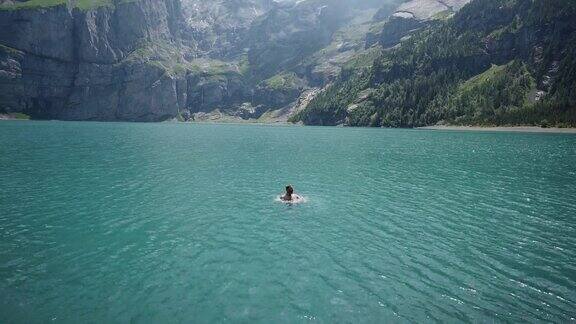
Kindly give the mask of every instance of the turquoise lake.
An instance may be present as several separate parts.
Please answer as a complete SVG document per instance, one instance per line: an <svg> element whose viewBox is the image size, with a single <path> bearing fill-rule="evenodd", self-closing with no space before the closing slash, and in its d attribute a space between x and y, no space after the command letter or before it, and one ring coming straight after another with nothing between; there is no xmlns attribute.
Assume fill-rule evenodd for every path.
<svg viewBox="0 0 576 324"><path fill-rule="evenodd" d="M226 322L257 323L522 322L568 322L576 319L576 135L572 135L236 125L31 122L0 121L0 323L213 323ZM309 200L304 204L290 206L274 201L288 183Z"/></svg>

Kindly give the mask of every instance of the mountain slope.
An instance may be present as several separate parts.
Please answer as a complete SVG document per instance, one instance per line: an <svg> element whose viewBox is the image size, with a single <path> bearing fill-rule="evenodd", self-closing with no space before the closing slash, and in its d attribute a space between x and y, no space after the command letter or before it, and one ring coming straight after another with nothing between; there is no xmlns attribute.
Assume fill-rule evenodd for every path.
<svg viewBox="0 0 576 324"><path fill-rule="evenodd" d="M312 56L335 41L332 36L340 29L357 22L357 16L372 18L364 12L374 12L382 3L396 0L372 0L359 4L355 1L308 0L304 1L236 0L203 1L195 0L85 0L21 1L3 0L0 4L0 113L24 113L40 119L156 121L180 117L189 118L195 114L217 110L238 118L257 118L268 110L279 109L294 101L312 85L322 85L338 73L338 60L326 68L313 71L325 55Z"/></svg>
<svg viewBox="0 0 576 324"><path fill-rule="evenodd" d="M574 4L568 0L475 0L467 6L468 0L305 0L301 1L245 0L49 0L0 0L0 113L23 113L37 119L150 121L224 118L268 121L291 119L309 124L413 127L441 122L483 124L526 123L572 123L574 74ZM483 100L486 95L498 100Z"/></svg>
<svg viewBox="0 0 576 324"><path fill-rule="evenodd" d="M333 125L407 127L430 125L438 123L495 125L517 124L576 125L576 77L574 63L574 55L576 40L576 5L570 0L498 0L475 0L450 19L433 23L430 27L418 32L399 47L385 52L377 58L369 69L357 69L343 74L339 80L316 98L292 120L308 124Z"/></svg>

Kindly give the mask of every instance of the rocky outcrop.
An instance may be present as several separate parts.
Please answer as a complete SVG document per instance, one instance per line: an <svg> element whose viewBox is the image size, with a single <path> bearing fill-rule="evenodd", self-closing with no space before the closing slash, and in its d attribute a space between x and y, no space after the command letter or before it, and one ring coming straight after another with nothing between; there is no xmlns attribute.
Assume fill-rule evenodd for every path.
<svg viewBox="0 0 576 324"><path fill-rule="evenodd" d="M280 4L272 0L182 0L182 5L184 20L183 37L186 42L193 47L198 55L206 55L219 58L232 58L242 52L246 46L245 42L249 35L249 30L253 22Z"/></svg>
<svg viewBox="0 0 576 324"><path fill-rule="evenodd" d="M400 6L392 16L406 18L413 18L422 21L434 19L440 14L445 12L450 14L458 11L471 0L411 0L400 5Z"/></svg>
<svg viewBox="0 0 576 324"><path fill-rule="evenodd" d="M213 74L190 74L187 79L187 107L192 113L201 112L210 112L216 109L229 110L233 110L239 107L246 101L250 101L252 93L250 89L243 79L243 76L237 73Z"/></svg>
<svg viewBox="0 0 576 324"><path fill-rule="evenodd" d="M270 11L267 15L253 24L248 41L248 58L256 73L265 79L273 76L282 70L289 70L294 68L306 58L330 44L336 31L353 17L350 15L352 6L351 1L347 0L341 1L320 0L316 1L301 1L291 6L279 6ZM307 71L298 71L304 73Z"/></svg>
<svg viewBox="0 0 576 324"><path fill-rule="evenodd" d="M154 64L155 58L132 55L140 51L146 51L147 44L158 43L175 47L179 38L180 2L176 0L143 0L135 2L119 2L113 7L105 6L88 10L70 9L63 5L38 9L0 10L0 98L0 105L5 111L26 113L35 118L45 118L71 120L109 120L154 121L166 119L176 115L181 103L185 103L186 87L182 85L185 78L172 74L159 64Z"/></svg>
<svg viewBox="0 0 576 324"><path fill-rule="evenodd" d="M466 5L471 0L413 0L402 3L388 18L381 12L374 18L386 21L379 32L369 34L365 45L369 47L377 43L386 48L394 46L400 42L405 37L427 25L431 21L442 19L449 17ZM389 10L389 6L383 9Z"/></svg>

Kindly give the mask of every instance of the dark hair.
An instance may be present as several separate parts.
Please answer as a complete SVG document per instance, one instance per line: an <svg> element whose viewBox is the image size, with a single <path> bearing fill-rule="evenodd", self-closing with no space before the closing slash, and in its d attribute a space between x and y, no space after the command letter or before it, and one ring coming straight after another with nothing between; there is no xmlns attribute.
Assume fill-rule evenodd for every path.
<svg viewBox="0 0 576 324"><path fill-rule="evenodd" d="M291 185L287 185L289 186L286 186L286 192L291 195L292 193L293 195L294 190L292 186Z"/></svg>

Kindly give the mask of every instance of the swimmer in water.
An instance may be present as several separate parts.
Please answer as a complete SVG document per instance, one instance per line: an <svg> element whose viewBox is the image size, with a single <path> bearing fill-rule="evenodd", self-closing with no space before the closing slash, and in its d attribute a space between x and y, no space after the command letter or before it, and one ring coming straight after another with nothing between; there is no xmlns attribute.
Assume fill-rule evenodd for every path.
<svg viewBox="0 0 576 324"><path fill-rule="evenodd" d="M293 201L294 199L298 199L298 196L294 194L294 190L292 186L291 185L287 185L289 186L286 186L286 191L285 195L281 197L281 200L286 201ZM295 197L292 196L297 196Z"/></svg>

